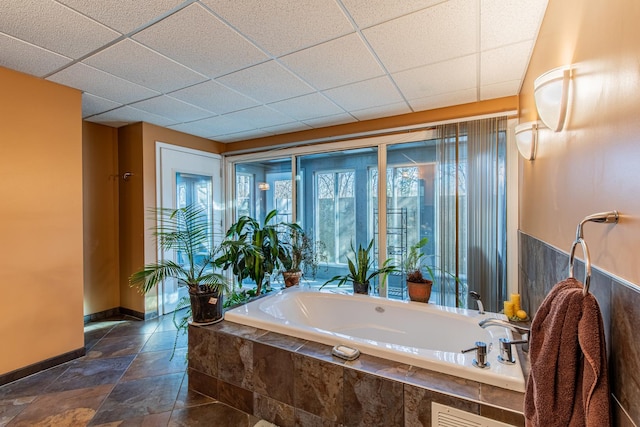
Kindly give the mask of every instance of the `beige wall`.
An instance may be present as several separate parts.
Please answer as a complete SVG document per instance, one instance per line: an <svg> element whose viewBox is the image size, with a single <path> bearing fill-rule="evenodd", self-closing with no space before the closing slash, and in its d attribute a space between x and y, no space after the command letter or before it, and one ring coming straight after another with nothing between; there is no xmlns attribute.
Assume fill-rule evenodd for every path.
<svg viewBox="0 0 640 427"><path fill-rule="evenodd" d="M117 142L117 129L88 122L83 122L82 129L83 151L83 169L84 253L84 314L86 315L120 307L118 244L118 190L120 178L118 173Z"/></svg>
<svg viewBox="0 0 640 427"><path fill-rule="evenodd" d="M0 375L83 347L83 226L81 92L0 67L0 198L2 205L0 213L0 262L2 297L0 301L2 349L0 360Z"/></svg>
<svg viewBox="0 0 640 427"><path fill-rule="evenodd" d="M640 248L640 196L640 101L640 2L624 0L550 0L520 96L521 120L526 121L537 118L533 98L533 81L539 74L558 66L572 64L574 70L572 102L565 130L557 133L546 130L541 131L537 158L532 162L524 162L521 174L520 229L526 233L566 251L570 249L578 222L588 214L616 209L623 215L618 225L586 224L585 236L590 249L592 262L602 269L636 284L640 284L640 264L637 259Z"/></svg>

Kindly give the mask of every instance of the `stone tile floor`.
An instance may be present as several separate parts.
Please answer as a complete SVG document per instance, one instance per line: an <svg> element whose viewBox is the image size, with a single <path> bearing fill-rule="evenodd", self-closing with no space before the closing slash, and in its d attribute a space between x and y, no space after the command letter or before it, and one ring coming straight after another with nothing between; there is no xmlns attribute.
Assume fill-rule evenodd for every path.
<svg viewBox="0 0 640 427"><path fill-rule="evenodd" d="M85 356L0 387L0 427L27 426L100 426L104 427L127 426L205 426L244 427L273 425L188 389L188 378L186 372L187 335L180 333L174 358L170 359L177 333L170 314L156 319L142 321L124 316L85 324Z"/></svg>

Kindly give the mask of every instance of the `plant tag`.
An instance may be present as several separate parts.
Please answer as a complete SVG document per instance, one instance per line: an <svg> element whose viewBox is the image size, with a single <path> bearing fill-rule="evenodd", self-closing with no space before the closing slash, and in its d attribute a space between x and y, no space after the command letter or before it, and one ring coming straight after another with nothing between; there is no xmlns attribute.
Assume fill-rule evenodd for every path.
<svg viewBox="0 0 640 427"><path fill-rule="evenodd" d="M218 299L213 297L209 297L211 298L208 301L208 303L213 305L217 303Z"/></svg>

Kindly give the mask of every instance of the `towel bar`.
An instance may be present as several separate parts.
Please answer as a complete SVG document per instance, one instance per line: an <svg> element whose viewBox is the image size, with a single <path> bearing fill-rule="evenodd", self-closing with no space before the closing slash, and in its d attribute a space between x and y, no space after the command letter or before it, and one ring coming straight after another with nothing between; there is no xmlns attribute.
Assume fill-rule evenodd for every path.
<svg viewBox="0 0 640 427"><path fill-rule="evenodd" d="M591 264L589 251L585 239L584 241L583 226L586 222L607 223L618 223L619 217L618 211L612 211L593 214L586 217L579 223L576 233L576 239L571 246L569 264L569 277L573 279L574 275L573 271L575 256L575 250L578 244L580 244L584 255L585 269L585 274L583 294L586 295L589 291L591 272Z"/></svg>

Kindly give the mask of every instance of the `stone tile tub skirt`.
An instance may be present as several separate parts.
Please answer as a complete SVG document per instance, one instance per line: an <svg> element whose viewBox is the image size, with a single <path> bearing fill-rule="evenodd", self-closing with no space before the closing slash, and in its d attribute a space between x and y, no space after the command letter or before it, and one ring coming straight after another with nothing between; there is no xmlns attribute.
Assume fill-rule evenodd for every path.
<svg viewBox="0 0 640 427"><path fill-rule="evenodd" d="M365 354L353 361L345 361L332 355L331 346L225 320L217 324L208 326L189 326L189 388L279 426L318 425L431 426L431 402L436 402L499 421L518 426L524 425L523 410L524 394L463 378Z"/></svg>
<svg viewBox="0 0 640 427"><path fill-rule="evenodd" d="M513 366L498 362L499 338L512 339L511 333L507 328L494 326L484 329L478 325L479 321L494 317L506 319L503 314L491 313L480 314L476 311L362 295L356 295L292 287L225 312L225 319L238 323L332 346L343 345L357 349L363 353L516 391L524 392L525 384L522 367L518 360ZM474 347L476 342L484 342L493 350L486 356L491 368L481 370L472 364L477 355L472 351L462 354L462 350Z"/></svg>

